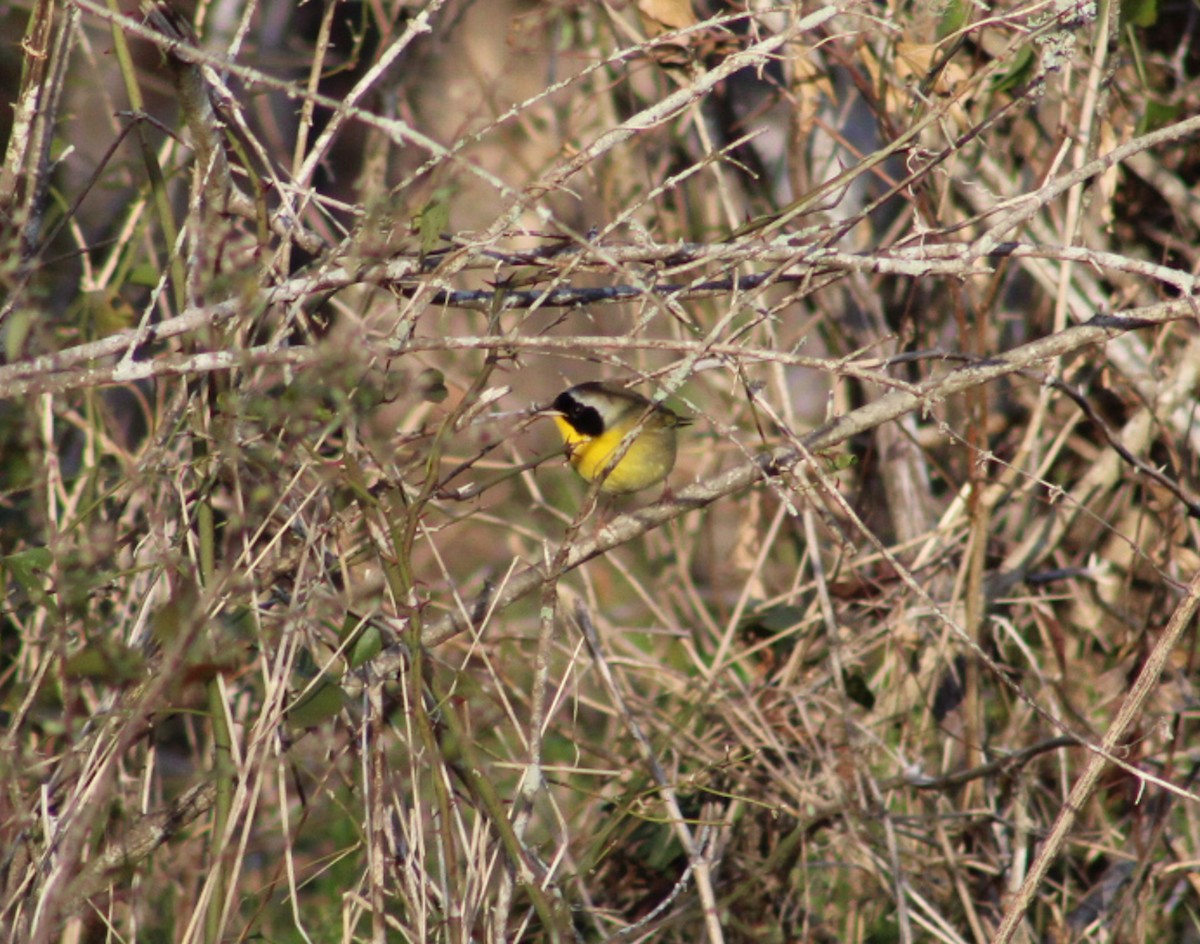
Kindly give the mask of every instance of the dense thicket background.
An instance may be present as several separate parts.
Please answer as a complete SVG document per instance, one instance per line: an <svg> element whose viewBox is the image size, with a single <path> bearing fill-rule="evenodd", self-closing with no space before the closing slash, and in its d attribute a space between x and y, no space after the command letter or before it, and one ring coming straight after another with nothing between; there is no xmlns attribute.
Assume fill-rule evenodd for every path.
<svg viewBox="0 0 1200 944"><path fill-rule="evenodd" d="M153 16L100 0L1 2L0 253L0 928L35 941L910 941L1200 941L1200 815L1195 687L1199 466L1200 9L1192 0L770 3L669 0L212 1ZM623 381L692 417L669 488L597 506L535 410L572 382Z"/></svg>

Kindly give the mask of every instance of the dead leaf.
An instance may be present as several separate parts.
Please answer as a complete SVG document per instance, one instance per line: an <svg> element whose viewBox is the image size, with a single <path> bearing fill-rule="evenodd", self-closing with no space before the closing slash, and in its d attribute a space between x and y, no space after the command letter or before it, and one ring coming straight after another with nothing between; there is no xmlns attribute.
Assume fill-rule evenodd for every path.
<svg viewBox="0 0 1200 944"><path fill-rule="evenodd" d="M698 22L689 0L637 0L637 6L641 15L648 36L656 36L669 30L683 29L694 25Z"/></svg>

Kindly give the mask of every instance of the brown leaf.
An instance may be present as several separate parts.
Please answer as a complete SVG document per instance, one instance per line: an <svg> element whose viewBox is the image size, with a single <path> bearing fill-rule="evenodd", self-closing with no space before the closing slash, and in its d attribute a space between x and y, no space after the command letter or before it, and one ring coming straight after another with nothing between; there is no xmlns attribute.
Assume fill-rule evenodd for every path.
<svg viewBox="0 0 1200 944"><path fill-rule="evenodd" d="M698 22L692 9L690 0L638 0L637 5L642 17L648 35L655 36L669 30L682 29L694 25Z"/></svg>

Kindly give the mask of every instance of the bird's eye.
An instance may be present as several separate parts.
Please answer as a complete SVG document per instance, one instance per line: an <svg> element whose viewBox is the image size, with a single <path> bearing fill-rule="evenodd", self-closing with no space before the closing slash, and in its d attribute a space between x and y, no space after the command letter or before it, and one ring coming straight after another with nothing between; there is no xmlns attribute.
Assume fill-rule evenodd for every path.
<svg viewBox="0 0 1200 944"><path fill-rule="evenodd" d="M604 421L599 411L594 407L581 402L567 392L558 396L554 402L553 408L562 414L570 425L580 434L585 436L594 437L601 435L604 431L605 427Z"/></svg>

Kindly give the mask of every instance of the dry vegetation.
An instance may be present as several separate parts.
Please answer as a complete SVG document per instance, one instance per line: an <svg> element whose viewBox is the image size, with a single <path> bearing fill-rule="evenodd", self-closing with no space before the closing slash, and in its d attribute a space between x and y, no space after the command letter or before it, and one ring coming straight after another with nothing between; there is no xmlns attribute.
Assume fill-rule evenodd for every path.
<svg viewBox="0 0 1200 944"><path fill-rule="evenodd" d="M438 0L365 4L219 0L148 22L117 4L31 0L0 6L7 148L0 179L0 578L0 852L0 928L32 941L906 941L1200 941L1200 810L1195 675L1199 525L1200 7L1192 0L822 3ZM693 416L670 487L597 508L535 410L569 383L619 378Z"/></svg>

